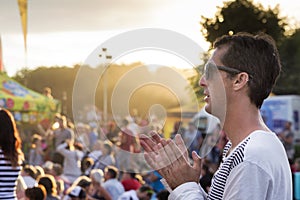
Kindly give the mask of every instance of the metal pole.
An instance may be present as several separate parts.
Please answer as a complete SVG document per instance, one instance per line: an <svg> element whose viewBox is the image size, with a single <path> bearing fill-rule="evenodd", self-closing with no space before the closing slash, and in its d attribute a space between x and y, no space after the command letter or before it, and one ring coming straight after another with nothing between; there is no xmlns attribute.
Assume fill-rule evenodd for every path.
<svg viewBox="0 0 300 200"><path fill-rule="evenodd" d="M109 55L105 55L107 54L107 48L102 48L102 49L104 56L105 61L104 65L103 78L103 120L105 129L107 127L108 113L108 81L106 71L109 65L109 60L113 57ZM102 57L102 56L103 55L99 56Z"/></svg>
<svg viewBox="0 0 300 200"><path fill-rule="evenodd" d="M103 73L104 77L103 76L104 80L104 118L105 128L107 127L108 119L108 75L109 74L105 73L107 69L108 72L108 69L112 56L108 55L106 55L105 60L106 58L106 63L105 67L106 67L104 74Z"/></svg>

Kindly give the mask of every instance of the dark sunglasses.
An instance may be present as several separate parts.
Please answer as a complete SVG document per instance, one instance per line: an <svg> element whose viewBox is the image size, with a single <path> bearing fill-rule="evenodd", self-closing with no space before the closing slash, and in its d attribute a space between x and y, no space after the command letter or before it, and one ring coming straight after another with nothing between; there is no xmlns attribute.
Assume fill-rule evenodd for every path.
<svg viewBox="0 0 300 200"><path fill-rule="evenodd" d="M202 74L204 75L206 79L210 79L217 70L219 70L223 71L232 75L236 75L243 72L243 71L233 68L225 66L220 66L216 65L213 61L209 61L205 64L204 69L204 70ZM249 76L250 79L252 79L252 75L246 72Z"/></svg>

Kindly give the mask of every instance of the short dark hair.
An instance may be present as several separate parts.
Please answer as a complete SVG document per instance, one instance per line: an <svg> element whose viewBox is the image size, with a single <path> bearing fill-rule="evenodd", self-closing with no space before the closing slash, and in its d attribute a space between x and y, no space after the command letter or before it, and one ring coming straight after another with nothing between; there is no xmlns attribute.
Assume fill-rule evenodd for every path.
<svg viewBox="0 0 300 200"><path fill-rule="evenodd" d="M37 172L36 168L32 165L26 165L23 167L23 171L33 178L36 179L37 177L36 176Z"/></svg>
<svg viewBox="0 0 300 200"><path fill-rule="evenodd" d="M49 174L45 174L45 175L39 177L38 179L38 183L39 185L43 185L45 187L47 195L51 195L49 194L56 195L57 193L57 186L54 176L53 176Z"/></svg>
<svg viewBox="0 0 300 200"><path fill-rule="evenodd" d="M39 186L35 186L31 188L27 188L25 191L25 196L30 199L34 200L38 200L43 199L47 196L45 188L43 185L37 185Z"/></svg>
<svg viewBox="0 0 300 200"><path fill-rule="evenodd" d="M108 166L105 168L105 172L106 170L107 172L111 178L117 178L118 176L118 169L116 167L112 166Z"/></svg>
<svg viewBox="0 0 300 200"><path fill-rule="evenodd" d="M249 89L249 95L251 102L255 104L259 108L260 108L264 100L268 97L272 90L281 71L281 65L279 55L275 42L272 37L266 34L262 33L256 35L252 35L248 33L238 33L234 35L226 35L221 37L216 40L214 44L214 48L227 48L226 52L222 55L221 60L222 64L229 67L237 69L241 71L247 72L252 78L248 81Z"/></svg>
<svg viewBox="0 0 300 200"><path fill-rule="evenodd" d="M104 142L103 147L104 145L104 147L108 152L109 156L112 152L112 146L110 142Z"/></svg>
<svg viewBox="0 0 300 200"><path fill-rule="evenodd" d="M154 191L152 187L146 184L143 185L138 189L141 193L146 192L148 197L151 197L153 195Z"/></svg>

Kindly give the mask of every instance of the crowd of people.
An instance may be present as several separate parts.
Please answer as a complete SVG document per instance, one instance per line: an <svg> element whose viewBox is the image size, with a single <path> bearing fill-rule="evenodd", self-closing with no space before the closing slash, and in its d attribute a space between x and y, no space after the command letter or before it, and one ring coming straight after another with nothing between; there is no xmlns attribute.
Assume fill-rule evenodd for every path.
<svg viewBox="0 0 300 200"><path fill-rule="evenodd" d="M7 199L89 199L115 200L138 199L144 200L151 199L166 199L168 193L159 181L161 177L155 171L151 171L149 168L142 173L139 169L139 163L133 164L129 162L125 164L117 160L118 155L118 151L123 151L121 155L126 155L127 151L134 152L138 152L142 150L137 148L136 141L128 141L137 138L130 131L128 122L124 120L124 127L120 128L117 138L112 142L98 133L98 129L90 129L88 125L84 123L79 123L74 126L70 126L65 116L57 114L53 123L59 125L51 130L45 130L45 133L33 133L31 139L31 144L28 152L23 152L21 146L21 140L13 117L9 111L4 109L0 109L1 154L0 165L0 183L6 186L0 188L0 197ZM92 134L97 137L89 137Z"/></svg>
<svg viewBox="0 0 300 200"><path fill-rule="evenodd" d="M19 153L18 162L14 164L20 172L20 176L15 175L17 178L16 196L11 196L12 199L16 197L19 199L42 199L41 195L45 197L44 199L113 199L113 200L122 199L126 200L133 196L137 199L167 199L169 193L161 182L162 176L156 171L151 171L151 169L139 160L134 160L131 153L137 153L142 151L138 136L142 134L137 127L140 125L133 120L123 119L123 126L115 133L110 133L110 139L96 127L92 124L80 122L72 126L65 116L57 114L53 123L59 125L55 128L51 127L52 130L47 130L43 133L34 133L31 138L31 143L30 148L26 155L22 153L18 134L16 129L12 132L15 136L18 147L15 151ZM203 130L199 129L196 123L192 121L185 125L180 121L174 122L174 129L171 134L171 138L177 134L181 135L187 148L190 160L192 161L192 152L195 151L200 154L205 156L203 159L201 175L199 181L204 191L209 192L213 176L221 162L223 151L228 139L225 133L218 124L212 133L207 133ZM293 172L300 171L300 158L294 159L294 146L290 147L294 142L289 142L288 138L295 136L291 130L291 123L287 123L284 130L278 135L286 149L286 152L291 162L291 168ZM16 128L14 122L13 117L11 115L12 127ZM10 116L9 111L2 109L1 111ZM4 151L5 145L0 145ZM7 135L7 133L1 135Z"/></svg>
<svg viewBox="0 0 300 200"><path fill-rule="evenodd" d="M218 117L220 122L211 133L198 129L196 122L190 122L186 128L180 121L174 124L174 130L170 137L174 140L164 138L161 124L152 119L148 121L132 117L125 117L120 125L108 124L103 127L97 127L99 116L93 112L88 113L89 120L84 119L74 124L64 116L57 113L53 123L47 127L40 126L40 132L32 134L30 149L24 154L21 147L22 142L12 115L8 110L0 108L0 199L28 199L63 200L76 199L93 200L97 199L106 200L127 200L182 199L273 199L292 199L292 172L299 171L299 158L295 158L294 137L291 127L291 123L287 122L283 131L279 133L272 132L264 123L259 111L260 106L271 90L280 70L280 64L277 50L270 38L266 35L254 36L247 34L239 34L235 36L225 36L216 41L215 46L216 50L206 65L200 82L206 96L206 111ZM238 69L227 67L227 63L222 59L235 55L240 55L241 50L249 51L242 60L230 59L229 63L234 61L233 66L246 68ZM222 83L226 82L226 98L221 98L218 94L220 83L215 77L218 71L222 71ZM253 80L253 76L265 75L270 73L274 73L272 77L258 77L265 83L264 88ZM222 107L216 110L212 109L213 105L226 105L226 119L221 111ZM267 59L261 57L257 52L263 49ZM262 60L257 63L251 56ZM153 130L157 131L147 136L148 132ZM145 157L145 161L136 155L141 155ZM270 71L266 66L275 68ZM247 67L258 72L249 71ZM255 62L248 66L247 62Z"/></svg>

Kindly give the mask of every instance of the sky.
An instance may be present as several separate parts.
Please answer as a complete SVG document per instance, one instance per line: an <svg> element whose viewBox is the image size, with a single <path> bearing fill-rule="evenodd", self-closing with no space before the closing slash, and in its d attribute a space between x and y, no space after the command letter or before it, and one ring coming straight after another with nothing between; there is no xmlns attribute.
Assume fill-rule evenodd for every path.
<svg viewBox="0 0 300 200"><path fill-rule="evenodd" d="M161 28L171 30L183 35L199 44L204 50L208 49L209 45L201 34L200 29L200 24L201 16L209 17L213 17L217 10L217 6L221 7L224 4L222 0L205 1L201 0L98 0L28 0L28 20L27 43L27 53L25 55L22 29L17 0L0 0L0 31L2 42L3 61L6 71L9 76L13 76L19 70L25 67L30 69L34 69L39 66L72 66L79 63L84 63L90 54L100 45L111 38L127 31L143 28ZM124 56L115 61L121 63L140 61L145 62L155 62L167 65L185 65L183 60L173 55L166 55L166 53L146 51L141 50L134 53L125 53ZM300 3L294 3L284 0L255 0L264 6L273 8L276 4L280 4L281 14L288 17L293 24L298 24L300 20ZM106 53L110 54L109 48ZM150 57L148 53L152 53Z"/></svg>

